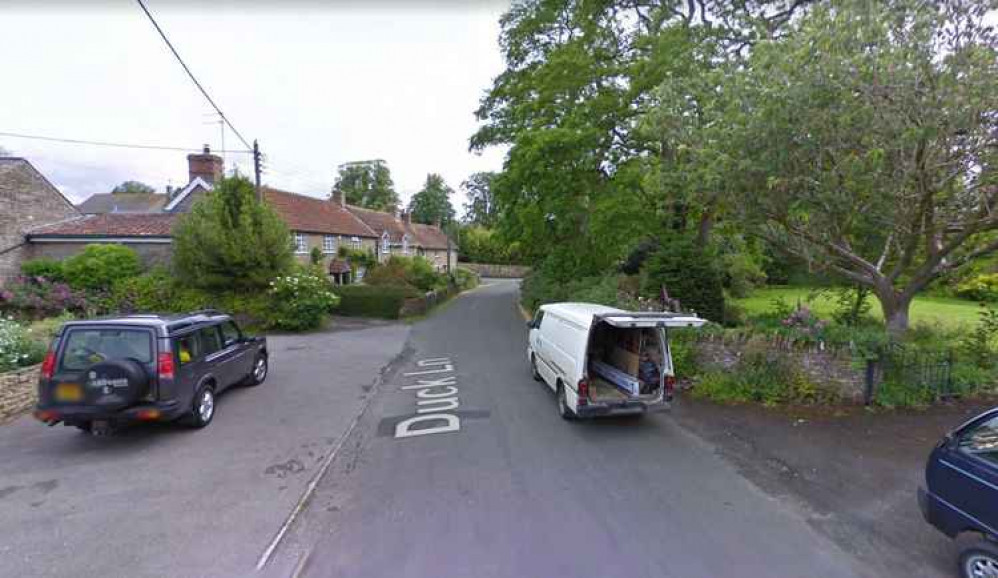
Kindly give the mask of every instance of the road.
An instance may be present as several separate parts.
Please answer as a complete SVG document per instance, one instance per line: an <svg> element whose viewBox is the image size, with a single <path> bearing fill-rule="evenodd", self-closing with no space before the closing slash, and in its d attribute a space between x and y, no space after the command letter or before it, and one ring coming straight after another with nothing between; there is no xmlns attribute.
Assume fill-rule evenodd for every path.
<svg viewBox="0 0 998 578"><path fill-rule="evenodd" d="M216 417L208 429L193 431L178 425L137 427L109 438L94 438L66 427L47 428L27 416L0 428L0 577L223 577L252 575L257 558L280 527L309 482L371 396L381 369L401 352L410 330L406 325L394 325L302 335L270 337L271 372L267 382L255 388L234 389L219 397Z"/></svg>
<svg viewBox="0 0 998 578"><path fill-rule="evenodd" d="M526 329L515 305L516 285L511 282L494 282L459 298L413 328L406 357L381 386L350 438L265 567L264 575L327 577L495 577L548 576L705 577L709 576L838 577L872 575L836 545L812 529L796 505L770 497L743 478L707 444L675 424L669 415L569 423L557 417L553 393L530 378L524 355ZM396 439L398 423L417 414L417 381L452 377L456 393L443 383L434 390L458 398L459 430ZM440 421L423 426L454 425Z"/></svg>

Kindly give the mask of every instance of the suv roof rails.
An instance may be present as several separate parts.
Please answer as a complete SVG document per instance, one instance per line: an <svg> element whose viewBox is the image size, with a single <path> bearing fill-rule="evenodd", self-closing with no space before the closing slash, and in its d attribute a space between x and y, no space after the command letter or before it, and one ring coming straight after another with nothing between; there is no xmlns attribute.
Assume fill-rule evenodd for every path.
<svg viewBox="0 0 998 578"><path fill-rule="evenodd" d="M203 309L192 311L187 314L188 316L201 315L222 315L223 313L217 309L213 308L206 308Z"/></svg>

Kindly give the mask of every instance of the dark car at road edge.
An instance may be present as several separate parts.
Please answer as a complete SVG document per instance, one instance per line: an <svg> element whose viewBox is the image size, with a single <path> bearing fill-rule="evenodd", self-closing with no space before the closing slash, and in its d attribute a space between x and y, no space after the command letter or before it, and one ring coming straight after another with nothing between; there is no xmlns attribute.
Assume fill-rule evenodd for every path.
<svg viewBox="0 0 998 578"><path fill-rule="evenodd" d="M998 408L994 408L968 421L945 436L933 450L926 465L925 486L918 489L919 506L926 521L951 538L975 538L960 551L959 568L962 576L969 578L998 578Z"/></svg>
<svg viewBox="0 0 998 578"><path fill-rule="evenodd" d="M246 336L231 317L213 309L178 315L135 315L66 322L53 339L41 368L35 417L50 426L60 423L96 433L105 432L127 422L184 420L193 427L204 427L212 421L216 406L216 395L235 385L257 385L266 379L269 367L266 338Z"/></svg>

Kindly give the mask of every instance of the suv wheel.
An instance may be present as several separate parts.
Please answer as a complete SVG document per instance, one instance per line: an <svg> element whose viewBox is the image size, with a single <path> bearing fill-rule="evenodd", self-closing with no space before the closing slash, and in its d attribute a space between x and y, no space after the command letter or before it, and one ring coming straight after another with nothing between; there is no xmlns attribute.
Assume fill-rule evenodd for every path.
<svg viewBox="0 0 998 578"><path fill-rule="evenodd" d="M190 426L197 428L202 428L208 425L212 421L215 411L215 399L214 388L209 384L205 384L198 392L195 396L189 419Z"/></svg>
<svg viewBox="0 0 998 578"><path fill-rule="evenodd" d="M250 374L246 379L246 384L250 386L258 385L265 381L269 371L268 359L266 355L259 355L254 362L254 364Z"/></svg>
<svg viewBox="0 0 998 578"><path fill-rule="evenodd" d="M961 576L968 578L989 578L993 576L998 576L998 547L988 540L982 540L965 549L960 556L960 566Z"/></svg>

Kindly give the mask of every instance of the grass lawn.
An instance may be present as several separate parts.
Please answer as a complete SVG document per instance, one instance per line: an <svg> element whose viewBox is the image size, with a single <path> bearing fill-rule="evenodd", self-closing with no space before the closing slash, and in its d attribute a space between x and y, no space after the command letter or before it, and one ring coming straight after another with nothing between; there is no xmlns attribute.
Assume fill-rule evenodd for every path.
<svg viewBox="0 0 998 578"><path fill-rule="evenodd" d="M817 289L805 287L774 286L757 289L749 297L733 301L743 308L749 316L762 314L773 310L772 301L781 298L794 307L799 299L820 317L829 319L835 306L833 293L829 291L822 292L815 297L811 296ZM943 325L951 329L972 327L977 321L979 305L974 302L958 299L926 296L915 298L910 309L912 325L921 324ZM871 313L878 318L882 318L880 303L871 295Z"/></svg>

